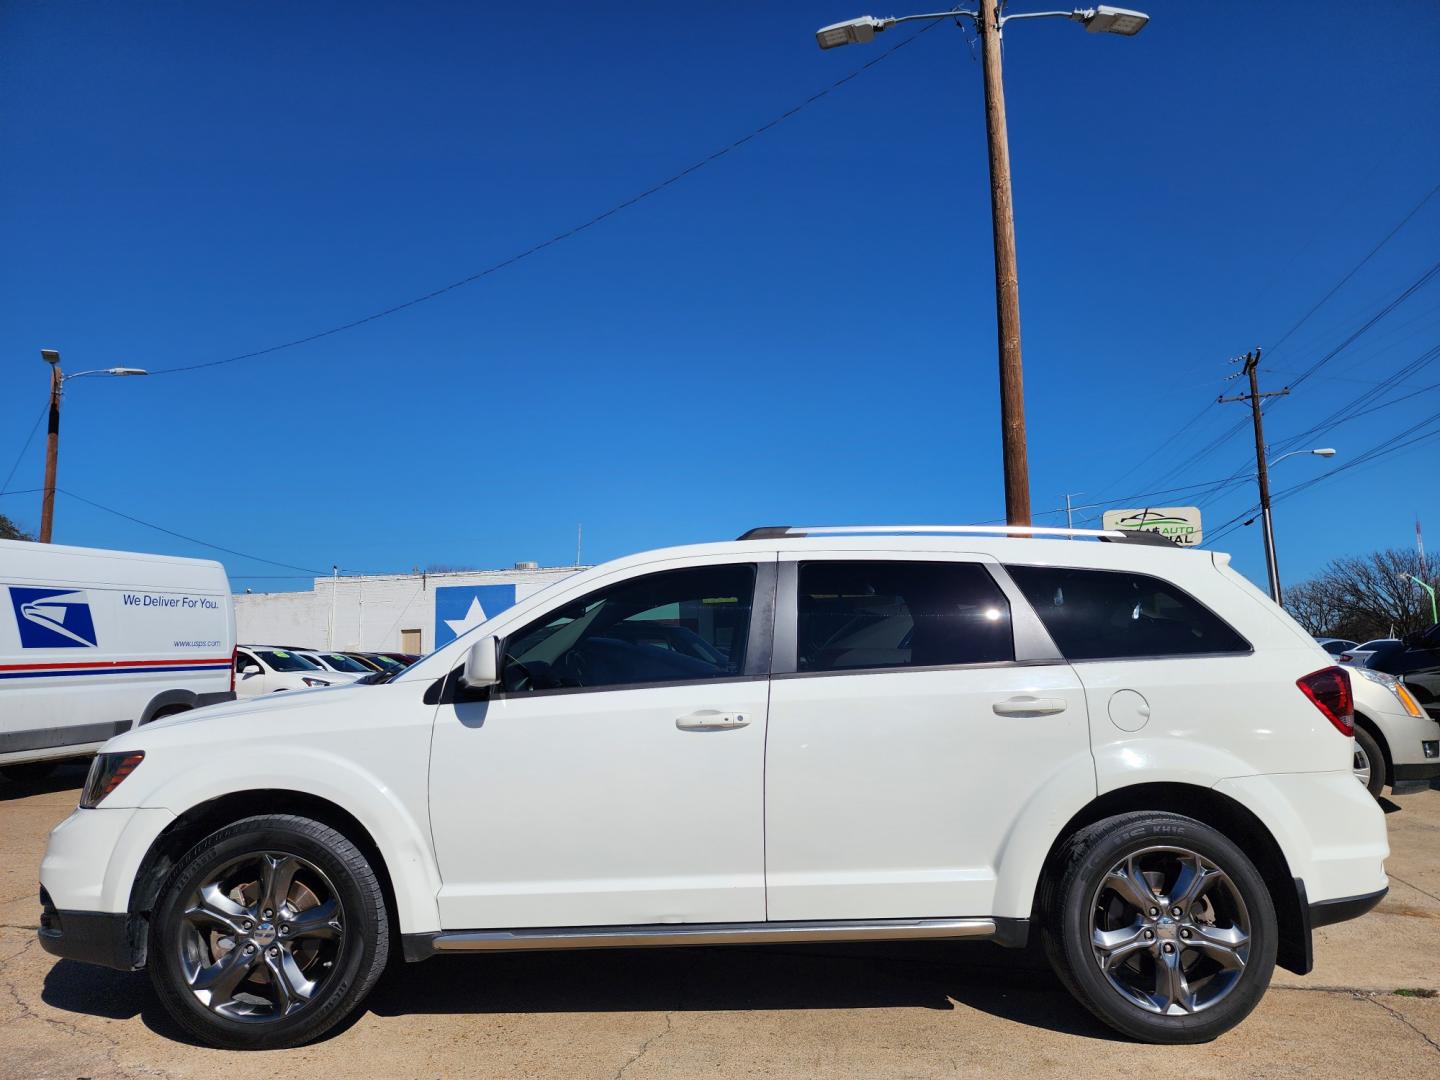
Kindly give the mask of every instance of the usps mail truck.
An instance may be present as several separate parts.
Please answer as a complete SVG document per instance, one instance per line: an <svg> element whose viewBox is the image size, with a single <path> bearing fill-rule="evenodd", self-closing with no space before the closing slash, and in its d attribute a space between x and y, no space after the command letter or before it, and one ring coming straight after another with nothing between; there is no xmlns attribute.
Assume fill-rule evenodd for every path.
<svg viewBox="0 0 1440 1080"><path fill-rule="evenodd" d="M0 771L20 772L19 766L90 754L109 738L162 716L233 699L234 616L227 576L221 564L212 561L14 541L0 541Z"/></svg>

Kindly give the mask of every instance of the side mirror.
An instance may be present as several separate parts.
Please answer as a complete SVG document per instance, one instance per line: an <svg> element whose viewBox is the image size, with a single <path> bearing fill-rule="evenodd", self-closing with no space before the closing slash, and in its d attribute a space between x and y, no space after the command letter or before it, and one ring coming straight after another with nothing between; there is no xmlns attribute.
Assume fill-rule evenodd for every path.
<svg viewBox="0 0 1440 1080"><path fill-rule="evenodd" d="M498 682L498 639L493 636L485 636L472 645L466 655L460 677L460 684L467 689L476 690L488 688Z"/></svg>
<svg viewBox="0 0 1440 1080"><path fill-rule="evenodd" d="M240 675L245 676L256 675L261 674L261 668L256 664L250 663L243 666L240 670Z"/></svg>

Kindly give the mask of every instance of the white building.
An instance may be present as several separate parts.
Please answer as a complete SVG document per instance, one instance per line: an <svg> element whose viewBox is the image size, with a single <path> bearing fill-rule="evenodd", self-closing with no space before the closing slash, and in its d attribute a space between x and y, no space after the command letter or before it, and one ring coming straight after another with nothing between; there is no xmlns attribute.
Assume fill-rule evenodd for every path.
<svg viewBox="0 0 1440 1080"><path fill-rule="evenodd" d="M427 653L514 603L581 569L576 567L543 568L523 563L510 570L476 571L316 578L311 592L249 593L234 596L238 640L242 643L270 644L327 649Z"/></svg>

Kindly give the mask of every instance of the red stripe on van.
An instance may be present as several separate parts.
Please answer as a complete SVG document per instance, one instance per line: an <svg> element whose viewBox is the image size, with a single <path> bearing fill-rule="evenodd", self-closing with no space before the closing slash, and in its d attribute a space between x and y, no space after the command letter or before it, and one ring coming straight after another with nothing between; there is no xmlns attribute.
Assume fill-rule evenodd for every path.
<svg viewBox="0 0 1440 1080"><path fill-rule="evenodd" d="M0 671L58 670L69 669L92 668L98 670L114 667L169 666L186 665L210 665L229 664L233 661L226 657L205 659L183 657L170 659L126 660L91 661L85 662L60 662L4 665L0 665Z"/></svg>

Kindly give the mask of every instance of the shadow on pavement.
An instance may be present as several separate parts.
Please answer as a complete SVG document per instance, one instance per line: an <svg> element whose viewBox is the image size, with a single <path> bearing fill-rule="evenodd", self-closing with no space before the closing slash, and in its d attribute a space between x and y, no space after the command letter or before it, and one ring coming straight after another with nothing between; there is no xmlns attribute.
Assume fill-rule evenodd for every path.
<svg viewBox="0 0 1440 1080"><path fill-rule="evenodd" d="M1098 1039L1119 1040L1060 988L1036 950L1016 951L979 943L908 943L878 945L787 946L532 953L457 958L441 957L417 964L392 964L367 1002L368 1010L381 1016L494 1014L917 1008L948 1010L963 1006L1023 1025ZM167 1015L143 973L124 973L62 960L46 974L42 997L50 1007L119 1021L136 1017L162 1038L193 1042ZM325 1038L342 1034L348 1022Z"/></svg>
<svg viewBox="0 0 1440 1080"><path fill-rule="evenodd" d="M70 761L53 764L0 766L0 802L64 790L81 788L85 781L89 766L89 758L82 761Z"/></svg>

